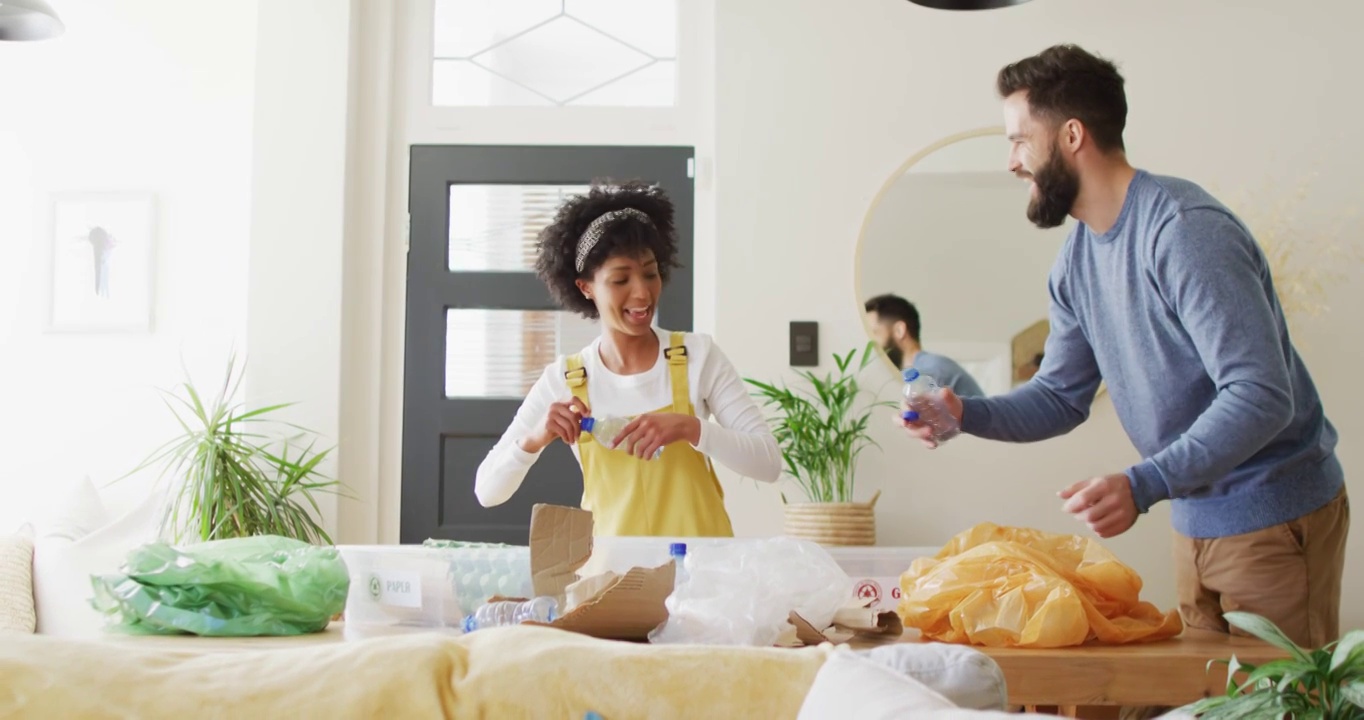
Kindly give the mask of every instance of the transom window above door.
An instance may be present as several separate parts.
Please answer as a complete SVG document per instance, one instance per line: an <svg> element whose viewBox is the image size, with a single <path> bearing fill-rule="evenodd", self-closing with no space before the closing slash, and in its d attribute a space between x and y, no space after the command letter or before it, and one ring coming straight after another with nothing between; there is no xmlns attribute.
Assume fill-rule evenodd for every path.
<svg viewBox="0 0 1364 720"><path fill-rule="evenodd" d="M677 98L678 13L677 0L434 0L431 100L434 106L504 107L509 106L552 106L672 107Z"/></svg>

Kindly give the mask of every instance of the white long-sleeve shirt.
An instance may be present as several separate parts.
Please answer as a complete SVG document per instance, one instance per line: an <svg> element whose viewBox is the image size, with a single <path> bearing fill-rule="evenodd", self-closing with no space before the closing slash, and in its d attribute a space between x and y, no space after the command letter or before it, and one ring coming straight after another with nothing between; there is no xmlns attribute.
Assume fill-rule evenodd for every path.
<svg viewBox="0 0 1364 720"><path fill-rule="evenodd" d="M782 459L772 431L733 365L708 335L687 333L684 340L688 355L688 376L690 400L702 424L696 449L741 475L766 482L777 481L782 469ZM544 370L518 411L512 423L482 463L476 474L475 493L483 507L491 507L507 501L517 490L540 454L523 451L516 441L540 432L549 406L556 402L566 402L573 396L565 381L566 359L562 357ZM663 354L670 342L670 333L658 329L660 348L657 363L645 373L622 376L608 370L599 355L600 337L581 352L587 376L588 403L594 417L630 417L671 407L672 399L669 365ZM582 464L576 444L571 449Z"/></svg>

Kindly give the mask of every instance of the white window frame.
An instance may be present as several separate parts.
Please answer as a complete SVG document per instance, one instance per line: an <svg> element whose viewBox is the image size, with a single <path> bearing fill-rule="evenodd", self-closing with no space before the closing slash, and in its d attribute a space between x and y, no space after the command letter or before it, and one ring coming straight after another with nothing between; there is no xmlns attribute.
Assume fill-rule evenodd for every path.
<svg viewBox="0 0 1364 720"><path fill-rule="evenodd" d="M549 106L508 106L498 107L434 106L431 101L432 64L434 52L433 23L435 0L410 0L406 4L399 52L404 53L404 93L409 139L414 143L620 145L691 145L697 148L713 117L713 68L714 0L677 0L678 20L677 70L678 78L676 101L672 107Z"/></svg>

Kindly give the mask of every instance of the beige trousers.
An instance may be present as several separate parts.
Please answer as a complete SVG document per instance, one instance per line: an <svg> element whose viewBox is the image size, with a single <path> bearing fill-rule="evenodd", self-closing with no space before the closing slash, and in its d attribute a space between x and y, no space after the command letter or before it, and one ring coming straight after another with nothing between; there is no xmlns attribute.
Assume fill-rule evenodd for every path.
<svg viewBox="0 0 1364 720"><path fill-rule="evenodd" d="M1348 497L1344 488L1332 502L1295 520L1247 534L1198 540L1175 533L1174 559L1181 616L1188 627L1241 634L1237 629L1228 627L1223 612L1240 611L1258 614L1275 623L1293 642L1313 650L1339 637L1341 590L1346 543L1350 521Z"/></svg>
<svg viewBox="0 0 1364 720"><path fill-rule="evenodd" d="M1339 637L1341 592L1345 550L1349 526L1349 502L1345 489L1327 505L1292 521L1246 534L1218 538L1196 539L1174 533L1174 560L1181 617L1187 627L1244 635L1225 621L1223 612L1242 611L1258 614L1275 623L1294 643L1313 650ZM1120 709L1120 720L1144 720L1160 716L1171 708L1132 707Z"/></svg>

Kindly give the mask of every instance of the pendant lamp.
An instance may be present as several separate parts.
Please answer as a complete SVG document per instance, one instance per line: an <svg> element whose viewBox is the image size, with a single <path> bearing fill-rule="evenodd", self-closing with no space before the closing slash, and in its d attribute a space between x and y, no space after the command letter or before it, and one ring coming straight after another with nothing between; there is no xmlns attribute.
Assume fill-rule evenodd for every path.
<svg viewBox="0 0 1364 720"><path fill-rule="evenodd" d="M0 0L0 41L31 41L55 38L64 32L65 26L51 7L45 0Z"/></svg>
<svg viewBox="0 0 1364 720"><path fill-rule="evenodd" d="M935 9L956 11L987 10L1008 7L1022 4L1030 0L909 0L914 4Z"/></svg>

